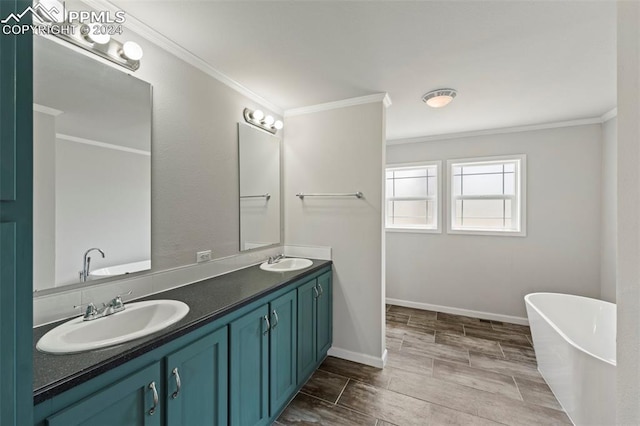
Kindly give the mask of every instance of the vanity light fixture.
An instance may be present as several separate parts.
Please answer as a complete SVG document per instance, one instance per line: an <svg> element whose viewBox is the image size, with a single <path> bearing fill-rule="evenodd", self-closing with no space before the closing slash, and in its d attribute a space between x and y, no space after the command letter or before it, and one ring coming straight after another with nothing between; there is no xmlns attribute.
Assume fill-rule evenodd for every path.
<svg viewBox="0 0 640 426"><path fill-rule="evenodd" d="M133 71L138 70L143 53L141 46L131 40L124 43L114 39L107 32L109 27L96 23L82 23L68 20L71 14L67 14L63 3L57 0L40 0L34 7L37 12L39 23L53 27L61 27L46 33L53 35L74 45Z"/></svg>
<svg viewBox="0 0 640 426"><path fill-rule="evenodd" d="M260 110L256 110L251 113L251 117L255 120L260 121L264 118L264 112Z"/></svg>
<svg viewBox="0 0 640 426"><path fill-rule="evenodd" d="M99 25L97 24L87 25L85 24L81 27L82 29L81 33L85 34L84 37L88 42L101 45L107 45L111 39L111 36L108 34L101 34L99 31Z"/></svg>
<svg viewBox="0 0 640 426"><path fill-rule="evenodd" d="M123 45L120 51L120 56L127 60L135 61L139 61L143 56L143 51L140 45L132 41L126 41Z"/></svg>
<svg viewBox="0 0 640 426"><path fill-rule="evenodd" d="M270 133L275 134L279 130L283 128L283 122L280 120L275 120L274 116L268 115L265 116L264 112L258 109L253 111L245 107L243 114L244 118L247 123L266 131Z"/></svg>
<svg viewBox="0 0 640 426"><path fill-rule="evenodd" d="M447 105L457 96L457 92L455 89L447 88L437 89L429 92L422 96L422 100L429 106L433 108L439 108L443 107Z"/></svg>

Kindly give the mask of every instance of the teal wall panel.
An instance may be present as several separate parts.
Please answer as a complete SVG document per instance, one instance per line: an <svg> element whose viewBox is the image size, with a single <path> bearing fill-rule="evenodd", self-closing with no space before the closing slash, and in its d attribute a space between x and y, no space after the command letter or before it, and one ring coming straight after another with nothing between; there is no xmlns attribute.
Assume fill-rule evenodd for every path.
<svg viewBox="0 0 640 426"><path fill-rule="evenodd" d="M32 35L28 33L23 35L0 35L0 227L0 267L2 271L0 275L0 359L2 370L0 409L0 423L4 426L31 424L33 420L32 387L32 167L33 160L32 125L33 106L32 95ZM30 5L31 1L1 0L0 5L0 16L3 20L11 13L20 13ZM30 14L25 14L20 24L31 24Z"/></svg>

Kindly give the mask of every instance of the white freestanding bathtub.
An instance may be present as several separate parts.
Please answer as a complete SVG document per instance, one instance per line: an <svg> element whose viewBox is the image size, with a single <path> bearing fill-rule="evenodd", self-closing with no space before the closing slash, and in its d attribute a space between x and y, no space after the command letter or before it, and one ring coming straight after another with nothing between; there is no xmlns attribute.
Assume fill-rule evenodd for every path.
<svg viewBox="0 0 640 426"><path fill-rule="evenodd" d="M615 407L616 395L616 305L608 302L572 295L552 293L533 293L524 297L538 364L538 369L575 425L612 425L616 423Z"/></svg>

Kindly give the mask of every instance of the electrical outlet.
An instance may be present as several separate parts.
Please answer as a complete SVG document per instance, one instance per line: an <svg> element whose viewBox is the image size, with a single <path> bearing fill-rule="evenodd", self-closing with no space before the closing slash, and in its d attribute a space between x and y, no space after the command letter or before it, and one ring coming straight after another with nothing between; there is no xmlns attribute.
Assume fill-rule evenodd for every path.
<svg viewBox="0 0 640 426"><path fill-rule="evenodd" d="M212 254L211 250L207 250L205 251L197 252L197 263L206 262L211 260L212 258Z"/></svg>

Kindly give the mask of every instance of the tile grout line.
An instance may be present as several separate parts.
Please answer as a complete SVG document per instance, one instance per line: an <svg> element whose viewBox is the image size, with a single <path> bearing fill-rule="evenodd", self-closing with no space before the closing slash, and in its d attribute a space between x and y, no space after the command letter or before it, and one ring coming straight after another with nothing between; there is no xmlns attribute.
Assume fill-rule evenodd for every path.
<svg viewBox="0 0 640 426"><path fill-rule="evenodd" d="M379 419L375 418L371 415L353 408L347 405L341 405L333 404L333 406L339 408L354 412L355 413L378 420ZM309 394L305 392L299 391L299 393L301 393L307 396L317 400L331 405L331 403L330 402L316 396Z"/></svg>
<svg viewBox="0 0 640 426"><path fill-rule="evenodd" d="M502 343L500 342L498 342L498 345L501 351L503 357L506 361L507 358L502 346Z"/></svg>
<svg viewBox="0 0 640 426"><path fill-rule="evenodd" d="M338 405L337 404L341 397L344 392L345 391L348 384L351 379L349 378L347 378L347 381L342 389L340 393L336 399L334 403L334 405Z"/></svg>
<svg viewBox="0 0 640 426"><path fill-rule="evenodd" d="M516 380L515 381L515 376L512 376L512 379L521 398L523 402L527 402L524 399L524 398L521 391L520 390Z"/></svg>

